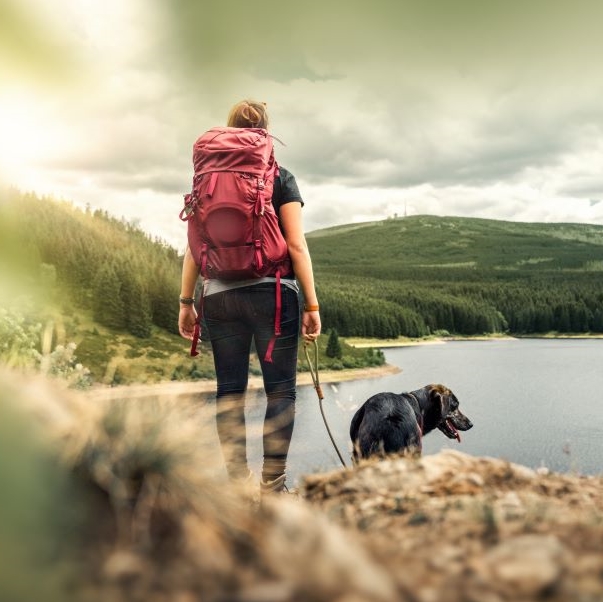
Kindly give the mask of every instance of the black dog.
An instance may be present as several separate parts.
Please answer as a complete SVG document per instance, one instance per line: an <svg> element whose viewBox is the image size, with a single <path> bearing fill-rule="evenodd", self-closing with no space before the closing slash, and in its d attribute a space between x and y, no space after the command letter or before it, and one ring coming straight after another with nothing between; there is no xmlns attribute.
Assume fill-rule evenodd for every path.
<svg viewBox="0 0 603 602"><path fill-rule="evenodd" d="M354 448L353 455L354 461L374 455L380 455L409 453L416 456L422 453L422 436L436 428L440 429L448 438L460 440L459 430L466 431L473 426L472 422L458 410L459 403L453 392L443 385L428 385L413 392L398 394L385 392L376 394L367 400L357 411L351 421L350 434Z"/></svg>

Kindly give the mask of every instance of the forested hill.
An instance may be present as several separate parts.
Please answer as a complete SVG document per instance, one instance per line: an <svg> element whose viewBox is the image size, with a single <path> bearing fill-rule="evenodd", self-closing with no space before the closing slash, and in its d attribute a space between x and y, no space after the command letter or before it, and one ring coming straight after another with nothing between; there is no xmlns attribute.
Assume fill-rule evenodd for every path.
<svg viewBox="0 0 603 602"><path fill-rule="evenodd" d="M527 334L555 331L563 333L603 332L603 226L576 224L533 224L462 218L417 216L317 230L308 234L325 331L335 328L340 335L377 337L418 336L445 332L468 335L496 332ZM68 204L13 191L3 191L0 206L0 251L15 255L9 262L31 268L35 278L55 280L67 309L75 314L84 307L100 325L146 338L154 327L176 332L181 259L173 248L159 240L154 240L135 226L99 211L82 211Z"/></svg>
<svg viewBox="0 0 603 602"><path fill-rule="evenodd" d="M68 310L89 309L96 321L104 326L125 331L142 338L148 337L153 325L175 332L177 328L180 260L176 250L158 240L153 240L136 226L115 218L102 211L82 211L70 204L8 189L2 192L0 211L4 252L13 255L21 269L52 284L49 290L55 289L56 302Z"/></svg>
<svg viewBox="0 0 603 602"><path fill-rule="evenodd" d="M461 334L472 334L508 331L512 333L579 332L603 332L603 225L522 223L468 218L414 216L331 228L308 233L308 239L319 286L324 322L346 335L388 337L400 335L421 336L438 330Z"/></svg>
<svg viewBox="0 0 603 602"><path fill-rule="evenodd" d="M527 271L556 270L603 271L603 226L587 224L527 223L469 218L422 216L412 216L381 221L341 226L314 231L307 235L315 259L321 268L351 269L356 273L365 274L369 265L372 274L385 278L394 270L406 270L410 268L442 268L450 270L466 268L488 270L511 270L516 273Z"/></svg>

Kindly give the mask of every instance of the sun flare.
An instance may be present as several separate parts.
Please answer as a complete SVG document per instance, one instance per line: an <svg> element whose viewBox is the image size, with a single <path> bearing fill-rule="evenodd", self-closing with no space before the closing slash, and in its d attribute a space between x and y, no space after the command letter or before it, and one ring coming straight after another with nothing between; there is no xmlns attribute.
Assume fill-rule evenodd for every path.
<svg viewBox="0 0 603 602"><path fill-rule="evenodd" d="M48 116L43 101L30 94L18 92L0 92L0 176L9 183L29 187L39 182L38 168L43 167L44 163L61 149L62 137L57 127Z"/></svg>

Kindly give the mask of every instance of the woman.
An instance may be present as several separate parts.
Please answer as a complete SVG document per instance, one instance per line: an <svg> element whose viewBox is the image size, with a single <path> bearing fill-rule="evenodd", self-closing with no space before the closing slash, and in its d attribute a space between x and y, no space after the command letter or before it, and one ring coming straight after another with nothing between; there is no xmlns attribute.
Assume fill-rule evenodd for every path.
<svg viewBox="0 0 603 602"><path fill-rule="evenodd" d="M286 461L294 424L296 389L297 354L300 326L299 288L305 301L301 318L301 335L310 342L320 335L321 324L311 261L303 230L301 211L303 204L295 179L291 173L281 167L275 185L272 199L287 246L294 273L281 276L281 333L276 340L271 363L265 360L264 355L274 331L276 278L268 277L237 282L208 279L204 281L203 313L211 342L217 379L217 395L216 406L217 428L229 475L233 479L247 479L250 473L247 463L244 405L248 380L249 358L252 342L258 352L267 399L267 406L263 434L264 454L261 485L262 493L282 491L285 487ZM179 330L183 337L192 340L197 313L191 303L199 271L187 246L183 262L181 298L190 303L180 303ZM231 109L227 123L228 127L251 127L268 129L268 119L265 104L252 101L241 101Z"/></svg>

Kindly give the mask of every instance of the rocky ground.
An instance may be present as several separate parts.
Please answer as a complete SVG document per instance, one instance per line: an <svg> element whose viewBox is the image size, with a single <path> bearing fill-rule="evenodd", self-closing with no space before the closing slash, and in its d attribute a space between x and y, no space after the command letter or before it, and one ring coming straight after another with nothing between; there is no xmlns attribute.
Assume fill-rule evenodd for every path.
<svg viewBox="0 0 603 602"><path fill-rule="evenodd" d="M538 472L497 459L473 457L451 450L417 460L399 458L365 464L353 470L307 476L302 493L306 502L319 507L331 521L357 536L370 554L395 582L398 599L421 602L475 601L485 602L537 600L580 601L603 601L603 479Z"/></svg>
<svg viewBox="0 0 603 602"><path fill-rule="evenodd" d="M216 476L221 460L207 444L207 423L197 405L180 398L119 400L74 395L43 382L0 372L0 476L3 488L0 508L0 600L29 599L128 602L305 602L526 602L531 600L593 602L603 600L603 478L538 472L497 459L473 457L452 450L418 459L395 458L368 462L354 468L306 476L298 492L258 500L257 483L231 484ZM37 568L32 579L27 562L32 553ZM36 444L28 442L33 424ZM46 457L53 458L51 472Z"/></svg>

